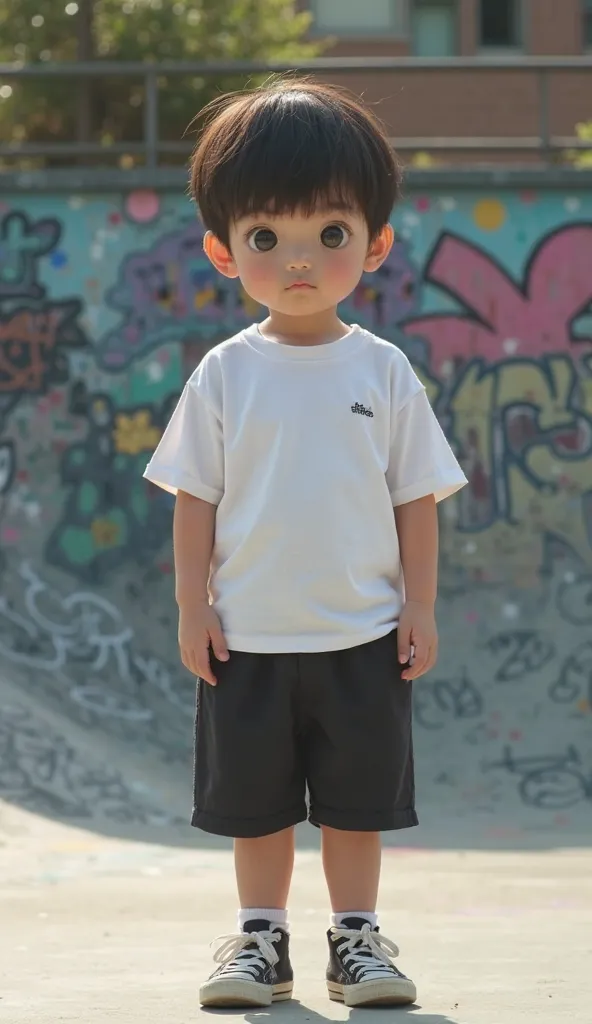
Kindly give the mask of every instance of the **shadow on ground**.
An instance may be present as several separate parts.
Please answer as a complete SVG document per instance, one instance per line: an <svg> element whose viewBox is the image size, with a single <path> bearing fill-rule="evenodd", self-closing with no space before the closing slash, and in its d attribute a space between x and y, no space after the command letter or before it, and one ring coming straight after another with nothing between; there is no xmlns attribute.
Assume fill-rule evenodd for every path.
<svg viewBox="0 0 592 1024"><path fill-rule="evenodd" d="M236 1017L252 1024L260 1024L271 1019L284 1021L291 1024L334 1024L335 1016L326 1016L315 1011L294 999L290 1004L275 1004L268 1010L260 1010L252 1012L236 1011L236 1013L227 1010L221 1011L202 1009L202 1013L212 1016ZM345 1009L351 1024L366 1024L377 1019L383 1019L388 1014L390 1018L415 1024L457 1024L454 1018L440 1014L422 1014L420 1004L409 1007L395 1008L391 1007L362 1009Z"/></svg>

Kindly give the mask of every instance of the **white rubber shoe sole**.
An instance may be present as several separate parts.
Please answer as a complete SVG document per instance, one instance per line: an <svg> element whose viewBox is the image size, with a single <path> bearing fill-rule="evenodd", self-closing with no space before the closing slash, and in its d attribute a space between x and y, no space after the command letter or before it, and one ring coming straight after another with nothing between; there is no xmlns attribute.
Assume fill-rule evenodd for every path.
<svg viewBox="0 0 592 1024"><path fill-rule="evenodd" d="M346 1006L353 1007L380 1005L403 1005L415 1003L417 995L416 988L412 980L395 978L376 981L363 982L350 986L328 981L327 983L329 998L333 1001L343 1002Z"/></svg>
<svg viewBox="0 0 592 1024"><path fill-rule="evenodd" d="M229 1007L263 1007L268 1006L275 1002L291 1000L293 992L293 982L287 982L273 986L237 979L215 978L203 984L200 989L199 998L200 1004L204 1006L224 1008Z"/></svg>

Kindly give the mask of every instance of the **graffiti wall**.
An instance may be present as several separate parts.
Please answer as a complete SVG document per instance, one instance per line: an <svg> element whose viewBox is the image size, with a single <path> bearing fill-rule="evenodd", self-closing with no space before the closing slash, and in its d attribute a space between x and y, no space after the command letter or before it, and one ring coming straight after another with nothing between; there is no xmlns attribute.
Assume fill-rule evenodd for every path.
<svg viewBox="0 0 592 1024"><path fill-rule="evenodd" d="M237 283L217 276L202 253L202 230L186 197L143 190L126 194L5 196L0 206L0 674L8 691L0 709L0 789L8 798L51 814L109 816L118 820L164 820L158 798L124 776L122 750L183 770L190 761L193 682L177 662L172 578L171 499L143 481L142 473L189 374L206 350L261 314ZM592 805L592 197L589 192L464 192L410 195L394 216L398 242L383 269L363 280L343 308L343 317L368 327L408 352L469 479L469 487L442 508L441 609L442 655L438 669L416 687L416 727L421 788L427 805L449 799L459 813L498 816L513 807L523 820L563 826Z"/></svg>

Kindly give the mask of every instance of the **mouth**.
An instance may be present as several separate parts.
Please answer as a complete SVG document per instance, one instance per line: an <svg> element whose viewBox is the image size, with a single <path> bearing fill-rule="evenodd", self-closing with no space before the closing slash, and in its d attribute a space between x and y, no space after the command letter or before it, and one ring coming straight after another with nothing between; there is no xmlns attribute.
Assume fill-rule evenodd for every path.
<svg viewBox="0 0 592 1024"><path fill-rule="evenodd" d="M315 286L307 282L303 281L297 281L288 286L286 290L314 290Z"/></svg>

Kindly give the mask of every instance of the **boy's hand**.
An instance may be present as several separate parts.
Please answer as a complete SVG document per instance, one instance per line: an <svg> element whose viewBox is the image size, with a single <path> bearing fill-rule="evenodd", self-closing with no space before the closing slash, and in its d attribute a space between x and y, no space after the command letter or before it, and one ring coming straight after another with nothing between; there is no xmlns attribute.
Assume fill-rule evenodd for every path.
<svg viewBox="0 0 592 1024"><path fill-rule="evenodd" d="M194 674L213 686L217 685L217 680L214 675L210 663L210 646L219 661L228 661L229 655L220 622L212 607L206 600L190 608L181 608L179 619L179 645L183 664Z"/></svg>
<svg viewBox="0 0 592 1024"><path fill-rule="evenodd" d="M402 672L402 679L411 680L418 678L432 668L436 661L438 648L438 638L433 604L411 601L407 601L401 613L398 628L398 648L399 662L404 665L409 661L413 647L413 660L411 665Z"/></svg>

